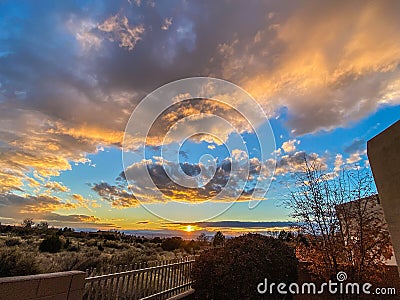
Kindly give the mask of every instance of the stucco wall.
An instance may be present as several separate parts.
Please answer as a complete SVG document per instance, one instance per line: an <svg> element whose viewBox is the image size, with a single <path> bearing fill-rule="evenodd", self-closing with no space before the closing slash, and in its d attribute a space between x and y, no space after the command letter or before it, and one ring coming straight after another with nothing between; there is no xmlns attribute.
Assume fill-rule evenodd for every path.
<svg viewBox="0 0 400 300"><path fill-rule="evenodd" d="M381 203L388 226L392 241L397 262L400 262L400 120L376 136L368 142L368 155Z"/></svg>
<svg viewBox="0 0 400 300"><path fill-rule="evenodd" d="M0 278L0 299L15 300L32 299L39 300L48 300L52 299L57 300L80 300L83 298L85 279L85 273L78 271L70 271L68 272L52 273L27 276L21 276Z"/></svg>

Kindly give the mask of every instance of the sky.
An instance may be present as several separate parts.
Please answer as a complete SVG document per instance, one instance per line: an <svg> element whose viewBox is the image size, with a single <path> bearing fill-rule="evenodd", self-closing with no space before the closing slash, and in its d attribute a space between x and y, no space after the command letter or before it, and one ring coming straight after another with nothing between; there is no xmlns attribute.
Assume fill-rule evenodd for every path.
<svg viewBox="0 0 400 300"><path fill-rule="evenodd" d="M200 232L220 230L231 233L272 230L289 226L292 220L282 202L287 192L285 185L301 168L303 156L319 162L326 170L338 171L343 166L355 164L369 170L365 143L400 118L400 3L396 1L211 1L163 1L141 0L107 1L0 1L0 223L17 224L28 217L57 226L91 229L114 229L138 232L169 233L184 232L195 235ZM210 86L202 86L198 95L177 90L173 96L160 92L156 100L146 97L154 91L178 80L194 77L222 79L229 88L237 87L232 93ZM147 127L148 115L158 117Z"/></svg>

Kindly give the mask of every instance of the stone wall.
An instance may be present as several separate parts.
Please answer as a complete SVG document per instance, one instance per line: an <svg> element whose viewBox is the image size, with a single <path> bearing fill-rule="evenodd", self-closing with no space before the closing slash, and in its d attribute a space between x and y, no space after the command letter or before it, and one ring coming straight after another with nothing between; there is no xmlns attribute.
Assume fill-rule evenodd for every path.
<svg viewBox="0 0 400 300"><path fill-rule="evenodd" d="M86 273L79 271L67 271L69 272L64 272L44 274L25 276L20 276L0 278L0 299L15 300L29 299L30 300L80 300L83 298L85 279Z"/></svg>

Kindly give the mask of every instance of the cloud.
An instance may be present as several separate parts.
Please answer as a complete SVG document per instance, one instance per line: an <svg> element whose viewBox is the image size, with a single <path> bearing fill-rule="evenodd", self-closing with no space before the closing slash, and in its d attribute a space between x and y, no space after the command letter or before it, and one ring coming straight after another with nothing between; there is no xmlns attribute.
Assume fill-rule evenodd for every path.
<svg viewBox="0 0 400 300"><path fill-rule="evenodd" d="M138 42L142 39L141 37L145 31L143 24L141 24L134 26L130 26L128 18L125 16L116 15L110 17L97 27L101 31L107 33L108 38L111 42L118 41L120 47L124 47L129 50L133 50Z"/></svg>
<svg viewBox="0 0 400 300"><path fill-rule="evenodd" d="M69 192L70 190L69 188L65 186L62 183L50 181L44 184L43 187L53 191L60 192Z"/></svg>
<svg viewBox="0 0 400 300"><path fill-rule="evenodd" d="M248 201L252 196L255 191L265 194L264 185L258 185L256 190L256 183L261 180L267 181L272 173L272 166L266 165L262 169L262 164L258 158L249 158L242 151L234 150L232 157L212 162L188 163L189 162L178 163L164 159L153 160L144 160L133 164L126 168L125 173L121 173L120 178L129 178L125 186L129 185L130 189L137 198L146 203L154 203L166 201L179 201L196 203L211 200L215 202L221 201L223 202L238 198L238 201ZM119 194L113 191L118 188L109 184L103 183L105 187L101 190L112 191L111 194ZM160 197L159 192L163 194L165 198ZM148 173L150 177L150 183L147 179ZM248 176L247 173L247 163L248 165Z"/></svg>
<svg viewBox="0 0 400 300"><path fill-rule="evenodd" d="M83 207L89 210L90 211L92 211L93 208L98 208L102 206L95 200L88 199L79 194L73 194L72 197L72 199L76 201L80 207Z"/></svg>
<svg viewBox="0 0 400 300"><path fill-rule="evenodd" d="M366 149L366 140L357 138L353 140L351 144L345 147L344 150L347 153L352 153L358 151L362 151Z"/></svg>
<svg viewBox="0 0 400 300"><path fill-rule="evenodd" d="M135 207L139 205L139 203L135 197L135 196L130 193L126 190L120 186L113 185L103 182L99 183L91 184L91 189L97 193L103 199L111 203L112 206L118 208L122 208Z"/></svg>
<svg viewBox="0 0 400 300"><path fill-rule="evenodd" d="M171 105L162 113L152 125L147 136L147 143L150 145L156 145L167 144L178 141L184 137L192 136L191 139L198 142L205 141L219 145L227 141L229 135L236 129L239 133L252 132L253 130L249 121L239 112L225 103L206 99L188 99ZM228 123L223 123L221 119L225 120ZM210 133L208 134L197 134L199 133Z"/></svg>
<svg viewBox="0 0 400 300"><path fill-rule="evenodd" d="M306 161L311 164L313 164L317 167L323 170L327 169L326 159L324 157L320 157L317 153L307 153L303 151L299 151L294 153L288 154L277 158L277 160L271 159L267 160L266 164L271 166L276 165L275 174L276 176L282 175L291 174L299 172L305 172L305 163Z"/></svg>
<svg viewBox="0 0 400 300"><path fill-rule="evenodd" d="M115 224L107 222L103 222L100 218L94 216L90 216L82 214L60 214L53 211L58 210L69 210L77 208L78 206L68 201L65 201L57 197L43 194L39 196L7 194L0 194L0 219L4 220L8 223L20 224L21 221L26 218L32 218L36 221L48 221L53 226L60 226L85 227L110 228L108 227L116 228ZM80 199L79 195L74 195L74 199Z"/></svg>
<svg viewBox="0 0 400 300"><path fill-rule="evenodd" d="M205 228L237 228L260 229L268 229L276 227L290 227L295 225L295 223L291 222L276 222L254 221L247 222L243 221L213 221L211 222L205 222L195 223L197 226Z"/></svg>
<svg viewBox="0 0 400 300"><path fill-rule="evenodd" d="M334 170L335 172L339 172L341 169L344 163L342 154L337 154L335 158L334 165Z"/></svg>
<svg viewBox="0 0 400 300"><path fill-rule="evenodd" d="M97 145L102 143L107 136L105 133L102 137L93 135L81 136L77 134L78 129L69 132L65 130L61 131L56 124L49 121L43 121L49 118L38 112L22 110L23 111L1 110L2 118L0 122L0 126L4 131L0 132L0 137L7 146L1 151L0 168L0 189L4 192L21 189L23 186L23 181L28 180L30 184L37 184L27 177L27 173L33 173L42 180L51 176L58 176L60 171L71 170L71 162L80 163L85 163L87 160L84 153L93 153L97 152ZM55 183L43 183L45 188L62 190L65 189Z"/></svg>
<svg viewBox="0 0 400 300"><path fill-rule="evenodd" d="M4 214L13 211L21 213L37 213L50 212L60 208L69 209L74 208L73 204L67 202L63 202L60 198L53 196L46 195L32 196L28 195L24 196L21 196L13 194L0 194L0 213Z"/></svg>
<svg viewBox="0 0 400 300"><path fill-rule="evenodd" d="M100 147L117 147L121 145L124 128L132 110L147 93L168 82L190 76L215 76L234 82L250 92L261 104L268 115L273 116L282 108L287 109L286 125L295 135L299 135L346 126L369 115L383 106L400 104L400 36L399 1L362 2L304 0L297 3L282 1L272 3L259 1L238 3L207 1L183 1L179 8L167 5L138 5L134 7L127 1L114 1L99 3L58 2L54 5L25 3L10 10L6 2L0 4L0 25L5 33L0 36L2 48L0 56L0 193L13 191L24 192L26 183L36 185L26 175L33 173L45 180L71 168L71 163L85 163L87 154L96 153ZM180 120L191 111L217 113L245 132L247 124L230 110L204 102L179 107L167 112L152 132L153 146L159 144L161 136L174 120ZM296 148L293 153L285 155L278 163L278 172L284 173L290 164L296 170ZM209 123L207 128L226 138L228 131L220 129L215 123ZM166 30L160 28L169 20L174 23ZM198 128L208 123L198 120ZM354 154L351 162L359 158Z"/></svg>
<svg viewBox="0 0 400 300"><path fill-rule="evenodd" d="M366 154L366 150L362 151L357 151L351 154L349 158L346 159L346 163L349 164L354 164L362 160L362 158L361 156Z"/></svg>
<svg viewBox="0 0 400 300"><path fill-rule="evenodd" d="M254 221L208 221L210 222L187 223L164 223L160 225L164 229L164 233L172 233L176 230L182 231L189 225L197 232L202 232L207 234L212 235L217 231L222 231L226 235L231 235L233 236L250 232L269 232L273 231L278 232L282 230L290 230L290 228L297 225L296 223L284 221L280 222Z"/></svg>
<svg viewBox="0 0 400 300"><path fill-rule="evenodd" d="M274 13L273 18L265 18L263 25L258 28L247 28L246 36L238 34L227 43L221 44L223 49L214 59L221 62L222 72L225 78L233 78L256 97L267 111L275 111L280 107L286 107L288 111L287 125L297 135L345 126L351 122L365 117L383 105L398 105L400 101L399 95L395 90L399 85L400 39L396 33L400 27L400 22L394 12L400 8L397 1L382 1L378 5L367 2L356 2L338 1L326 3L311 0L302 2L297 5L283 1L269 7Z"/></svg>
<svg viewBox="0 0 400 300"><path fill-rule="evenodd" d="M161 27L162 30L168 30L169 28L172 24L172 17L170 18L165 18L162 26Z"/></svg>
<svg viewBox="0 0 400 300"><path fill-rule="evenodd" d="M293 140L291 140L287 141L282 144L282 148L285 153L290 153L295 151L296 149L296 144L298 144L301 142L293 138Z"/></svg>
<svg viewBox="0 0 400 300"><path fill-rule="evenodd" d="M36 218L35 220L43 220L48 221L50 225L55 226L63 227L67 226L70 227L83 229L84 228L94 228L101 229L99 228L110 229L115 229L120 227L112 222L103 221L99 218L92 215L92 216L80 214L63 215L55 213L48 213Z"/></svg>
<svg viewBox="0 0 400 300"><path fill-rule="evenodd" d="M89 54L93 50L99 50L103 40L100 36L95 33L95 29L97 28L97 24L93 20L87 19L77 19L74 15L67 21L66 25L67 27L75 37L78 42L81 46L84 53Z"/></svg>

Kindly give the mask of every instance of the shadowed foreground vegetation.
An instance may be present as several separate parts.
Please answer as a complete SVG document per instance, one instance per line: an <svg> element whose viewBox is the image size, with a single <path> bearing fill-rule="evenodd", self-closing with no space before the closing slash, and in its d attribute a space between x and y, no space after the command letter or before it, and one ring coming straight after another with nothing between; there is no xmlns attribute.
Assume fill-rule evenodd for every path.
<svg viewBox="0 0 400 300"><path fill-rule="evenodd" d="M179 237L165 238L147 238L128 235L118 232L107 232L103 231L93 232L75 232L70 228L59 229L55 228L48 228L45 223L34 226L25 220L22 226L0 225L0 277L29 275L33 274L75 270L85 271L90 268L105 269L116 266L178 258L197 253L203 249L209 247L209 243L205 241L186 241Z"/></svg>
<svg viewBox="0 0 400 300"><path fill-rule="evenodd" d="M295 253L295 249L289 245L289 243L283 240L257 234L248 234L228 240L223 247L213 248L203 252L196 260L193 267L192 276L194 281L193 286L196 292L192 298L197 299L259 299L263 297L257 292L257 287L259 283L264 282L265 278L270 282L280 282L288 284L297 281L297 270L298 262ZM288 299L288 295L283 296L275 292L267 295L267 299Z"/></svg>

